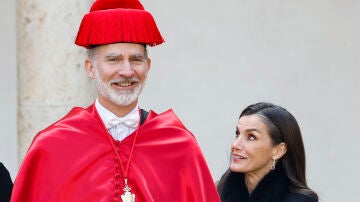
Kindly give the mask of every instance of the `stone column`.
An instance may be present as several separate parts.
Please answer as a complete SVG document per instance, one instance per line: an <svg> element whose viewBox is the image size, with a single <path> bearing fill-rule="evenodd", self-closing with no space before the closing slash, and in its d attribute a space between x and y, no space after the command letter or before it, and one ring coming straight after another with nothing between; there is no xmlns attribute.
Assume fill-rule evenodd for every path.
<svg viewBox="0 0 360 202"><path fill-rule="evenodd" d="M63 0L59 1L39 0L19 0L17 3L17 40L18 44L17 48L18 56L18 91L19 95L18 118L19 160L21 161L36 133L63 116L74 106L86 106L93 101L95 94L93 86L87 76L84 67L85 49L81 47L77 47L74 43L78 28L83 15L87 12L92 1L88 0Z"/></svg>
<svg viewBox="0 0 360 202"><path fill-rule="evenodd" d="M0 36L0 60L2 64L0 67L1 74L0 75L0 93L1 91L0 100L0 126L1 130L0 141L0 161L9 171L13 180L16 175L18 161L17 154L17 106L18 108L17 99L17 80L16 47L16 2L12 0L2 0L0 8L0 25L1 29Z"/></svg>

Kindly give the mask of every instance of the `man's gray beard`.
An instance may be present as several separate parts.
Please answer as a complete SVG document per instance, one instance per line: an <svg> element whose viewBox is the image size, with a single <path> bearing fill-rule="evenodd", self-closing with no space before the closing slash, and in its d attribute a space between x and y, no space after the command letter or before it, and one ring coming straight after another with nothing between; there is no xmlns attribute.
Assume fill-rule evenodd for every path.
<svg viewBox="0 0 360 202"><path fill-rule="evenodd" d="M98 92L104 97L110 100L114 103L120 106L125 106L129 105L137 100L141 93L145 85L145 83L146 77L144 81L145 82L140 83L140 81L137 86L132 90L115 91L115 90L111 88L111 83L115 81L116 80L112 80L108 82L104 82L100 77L97 67L95 67L94 70L95 80Z"/></svg>

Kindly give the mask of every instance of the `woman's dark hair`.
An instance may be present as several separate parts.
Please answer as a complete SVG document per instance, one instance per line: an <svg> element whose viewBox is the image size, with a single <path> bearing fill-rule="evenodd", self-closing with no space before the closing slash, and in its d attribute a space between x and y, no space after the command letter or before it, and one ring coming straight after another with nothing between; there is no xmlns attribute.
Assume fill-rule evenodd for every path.
<svg viewBox="0 0 360 202"><path fill-rule="evenodd" d="M270 137L274 146L282 142L286 143L287 149L286 154L280 159L278 161L277 165L282 166L285 170L286 174L290 181L290 191L293 192L312 196L318 198L317 194L307 186L305 171L306 170L305 159L305 152L301 132L298 124L295 118L285 109L279 106L269 103L261 102L249 106L243 110L239 118L243 116L256 114L263 119L268 128ZM231 169L228 169L221 178L217 185L218 192L221 194L223 190L223 186L225 181L229 175Z"/></svg>

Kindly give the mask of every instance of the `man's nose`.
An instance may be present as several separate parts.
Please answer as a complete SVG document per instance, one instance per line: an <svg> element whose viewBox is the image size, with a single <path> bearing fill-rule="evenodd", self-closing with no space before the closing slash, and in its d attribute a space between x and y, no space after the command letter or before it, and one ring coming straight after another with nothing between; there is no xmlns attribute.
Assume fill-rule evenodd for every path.
<svg viewBox="0 0 360 202"><path fill-rule="evenodd" d="M123 61L120 66L118 70L118 73L122 76L127 77L131 77L133 76L135 72L133 68L132 67L131 63L128 61Z"/></svg>

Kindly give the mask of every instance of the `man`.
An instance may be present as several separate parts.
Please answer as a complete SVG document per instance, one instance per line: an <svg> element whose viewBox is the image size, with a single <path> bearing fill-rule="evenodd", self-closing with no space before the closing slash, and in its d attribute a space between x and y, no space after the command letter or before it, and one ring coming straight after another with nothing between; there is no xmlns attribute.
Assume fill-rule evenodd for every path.
<svg viewBox="0 0 360 202"><path fill-rule="evenodd" d="M96 0L89 13L84 16L75 43L89 49L85 65L88 76L96 81L98 96L95 103L85 109L77 107L73 109L63 118L37 134L25 157L15 181L13 193L11 201L16 202L58 202L106 202L110 201L163 202L216 202L220 201L207 165L194 136L183 125L171 109L159 115L152 111L148 112L138 107L138 98L143 88L152 61L147 56L146 45L152 46L164 43L151 14L136 0Z"/></svg>

